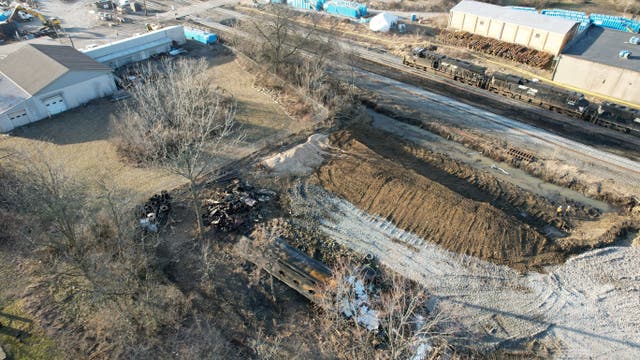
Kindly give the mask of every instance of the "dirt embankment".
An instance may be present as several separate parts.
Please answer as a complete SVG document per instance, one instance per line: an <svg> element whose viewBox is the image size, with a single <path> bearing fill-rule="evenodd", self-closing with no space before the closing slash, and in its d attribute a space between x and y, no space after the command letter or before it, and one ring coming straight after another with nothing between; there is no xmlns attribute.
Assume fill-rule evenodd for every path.
<svg viewBox="0 0 640 360"><path fill-rule="evenodd" d="M366 211L390 220L398 226L455 252L471 255L519 269L528 269L561 262L565 258L559 249L534 228L488 203L468 198L435 181L430 179L378 154L356 139L348 132L338 132L331 137L333 144L340 147L345 153L331 160L317 172L322 186L346 199Z"/></svg>
<svg viewBox="0 0 640 360"><path fill-rule="evenodd" d="M606 202L619 208L633 212L640 212L640 203L635 195L634 186L616 186L606 183L607 181L597 178L572 166L567 166L558 160L541 158L534 162L523 162L509 155L509 148L508 144L465 130L433 121L428 115L406 106L394 105L377 96L365 92L361 95L363 104L377 112L403 122L426 130L480 152L485 156L498 161L508 162L514 167L522 169L531 175L553 184L577 191L589 197ZM596 138L602 139L602 146L615 150L630 156L635 160L637 156L636 151L632 143L621 144L612 138L605 139L597 134L585 135L581 134L582 140L588 139L587 144L592 145Z"/></svg>
<svg viewBox="0 0 640 360"><path fill-rule="evenodd" d="M387 158L392 158L400 164L415 171L419 174L439 183L467 198L481 202L486 202L500 209L509 215L519 218L526 218L526 223L533 226L540 232L546 232L549 225L561 229L568 230L574 228L573 219L593 220L599 216L599 210L567 199L563 202L572 206L572 217L558 217L555 210L557 205L553 204L543 197L522 189L515 185L501 180L486 172L477 170L466 164L452 159L446 155L428 150L424 148L395 138L366 126L359 126L352 131L355 138L377 153Z"/></svg>

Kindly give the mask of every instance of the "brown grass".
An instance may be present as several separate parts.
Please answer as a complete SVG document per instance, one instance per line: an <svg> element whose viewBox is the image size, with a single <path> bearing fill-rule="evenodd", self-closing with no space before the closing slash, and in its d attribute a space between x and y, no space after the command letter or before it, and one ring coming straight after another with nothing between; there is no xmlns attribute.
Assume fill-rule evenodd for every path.
<svg viewBox="0 0 640 360"><path fill-rule="evenodd" d="M171 189L183 184L184 180L176 176L171 176L159 169L148 169L135 167L122 161L116 152L116 148L109 140L110 135L109 120L115 116L116 105L105 99L101 99L90 104L15 130L12 135L4 138L0 143L3 152L25 152L42 151L52 160L63 165L73 176L87 177L91 180L102 180L120 189L130 191L141 199L162 189Z"/></svg>

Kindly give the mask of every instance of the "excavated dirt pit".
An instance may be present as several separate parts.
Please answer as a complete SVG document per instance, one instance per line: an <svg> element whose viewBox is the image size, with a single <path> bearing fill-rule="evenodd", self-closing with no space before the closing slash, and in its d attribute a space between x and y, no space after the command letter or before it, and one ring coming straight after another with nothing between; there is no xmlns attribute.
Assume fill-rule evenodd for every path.
<svg viewBox="0 0 640 360"><path fill-rule="evenodd" d="M485 173L477 172L442 155L418 149L387 134L360 124L349 131L340 131L330 136L330 143L339 153L327 161L316 173L319 183L326 189L354 204L366 212L387 219L403 229L454 252L474 256L520 270L541 269L545 266L562 263L570 252L603 245L598 240L590 239L587 246L577 247L574 239L569 247L563 239L570 238L573 231L584 222L600 222L597 211L587 206L574 204L571 216L557 216L554 205L542 197L495 179ZM607 217L606 223L618 221Z"/></svg>

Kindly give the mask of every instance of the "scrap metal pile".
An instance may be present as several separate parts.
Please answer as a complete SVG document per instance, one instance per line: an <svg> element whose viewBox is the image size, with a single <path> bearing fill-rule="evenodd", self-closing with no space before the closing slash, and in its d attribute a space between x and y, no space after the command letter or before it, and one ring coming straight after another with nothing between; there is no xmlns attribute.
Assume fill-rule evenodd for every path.
<svg viewBox="0 0 640 360"><path fill-rule="evenodd" d="M160 194L155 194L142 206L136 210L140 226L144 229L149 231L156 232L158 228L165 225L168 221L170 212L172 208L171 203L171 196L167 191L163 190Z"/></svg>
<svg viewBox="0 0 640 360"><path fill-rule="evenodd" d="M267 189L254 189L236 179L224 189L219 189L214 191L209 198L204 201L203 224L224 232L229 232L235 230L243 224L261 218L261 214L255 211L261 203L268 202L272 200L276 197L276 193Z"/></svg>
<svg viewBox="0 0 640 360"><path fill-rule="evenodd" d="M439 39L446 44L468 48L473 50L500 57L535 67L540 68L544 68L548 67L553 59L553 55L549 53L528 48L521 45L506 42L463 31L454 31L442 30L439 35Z"/></svg>

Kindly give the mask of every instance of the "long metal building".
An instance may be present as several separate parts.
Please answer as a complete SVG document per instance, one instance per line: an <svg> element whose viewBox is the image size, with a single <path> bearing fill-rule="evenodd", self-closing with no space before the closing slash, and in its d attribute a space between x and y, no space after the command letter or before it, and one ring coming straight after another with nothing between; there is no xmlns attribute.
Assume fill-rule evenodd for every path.
<svg viewBox="0 0 640 360"><path fill-rule="evenodd" d="M169 51L173 45L182 45L186 42L183 26L178 25L164 28L157 30L141 34L135 36L81 51L88 56L95 60L112 68L117 68L124 65L135 62L145 60L156 54L165 53Z"/></svg>
<svg viewBox="0 0 640 360"><path fill-rule="evenodd" d="M582 89L589 92L628 102L640 107L640 45L632 44L631 39L635 34L597 27L591 27L565 50L560 58L554 74L554 81Z"/></svg>
<svg viewBox="0 0 640 360"><path fill-rule="evenodd" d="M557 56L578 31L579 23L566 19L546 16L533 12L520 11L510 8L469 0L463 0L450 10L448 27L452 29L465 31L507 42L519 44L536 50L545 51Z"/></svg>

